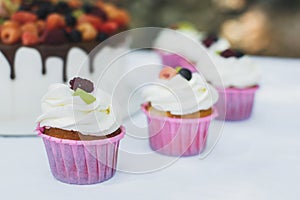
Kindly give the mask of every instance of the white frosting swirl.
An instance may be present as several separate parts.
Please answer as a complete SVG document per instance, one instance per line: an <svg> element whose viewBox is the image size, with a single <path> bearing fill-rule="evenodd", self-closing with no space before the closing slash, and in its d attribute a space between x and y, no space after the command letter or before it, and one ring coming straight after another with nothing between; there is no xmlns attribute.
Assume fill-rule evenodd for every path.
<svg viewBox="0 0 300 200"><path fill-rule="evenodd" d="M230 87L241 88L245 88L254 86L259 84L259 81L261 76L261 72L259 69L248 56L244 56L240 58L233 57L225 58L215 53L209 53L212 59L220 76L216 76L216 74L210 73L210 70L201 65L201 61L197 64L201 71L209 82L218 87L222 87L226 88ZM222 82L220 81L220 77L221 77Z"/></svg>
<svg viewBox="0 0 300 200"><path fill-rule="evenodd" d="M193 73L190 81L187 80L180 75L175 76L169 80L164 80L160 79L153 84L146 86L143 91L142 95L147 102L151 102L151 105L155 108L162 111L169 111L175 115L181 115L190 114L196 112L200 110L206 110L210 108L217 102L218 96L218 92L210 85L205 82L201 76L197 73Z"/></svg>
<svg viewBox="0 0 300 200"><path fill-rule="evenodd" d="M86 135L103 136L112 133L117 130L120 126L120 119L114 115L115 112L112 107L112 102L111 98L108 94L101 90L95 90L92 94L96 99L96 101L90 104L88 104L82 100L80 96L73 96L74 91L70 89L67 85L63 84L54 84L49 86L48 92L44 96L42 99L42 110L43 114L36 120L40 125L42 127L46 127L61 128L59 129L78 131L83 134Z"/></svg>
<svg viewBox="0 0 300 200"><path fill-rule="evenodd" d="M212 44L208 49L210 52L216 53L218 51L222 51L227 49L230 48L230 44L229 41L224 38L220 37L217 41Z"/></svg>

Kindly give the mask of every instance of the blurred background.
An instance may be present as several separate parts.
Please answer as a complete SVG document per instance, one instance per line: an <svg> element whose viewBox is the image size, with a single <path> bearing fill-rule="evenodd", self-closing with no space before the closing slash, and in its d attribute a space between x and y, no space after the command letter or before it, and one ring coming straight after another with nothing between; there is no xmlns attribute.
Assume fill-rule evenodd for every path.
<svg viewBox="0 0 300 200"><path fill-rule="evenodd" d="M258 55L289 57L300 57L300 0L183 0L103 0L106 2L112 2L128 10L131 16L131 28L151 26L160 27L168 27L179 22L189 22L195 25L197 30L215 34L219 34L228 39L232 46L242 50L249 54ZM0 5L8 1L13 3L23 1L21 0L0 0ZM94 0L81 0L86 2L90 2ZM54 2L59 0L50 0Z"/></svg>
<svg viewBox="0 0 300 200"><path fill-rule="evenodd" d="M132 27L155 26L162 27L166 27L181 21L187 21L193 23L199 30L211 33L219 33L230 41L233 47L241 49L250 54L287 57L300 57L300 0L183 0L135 0L111 0L114 2L128 9L132 18Z"/></svg>

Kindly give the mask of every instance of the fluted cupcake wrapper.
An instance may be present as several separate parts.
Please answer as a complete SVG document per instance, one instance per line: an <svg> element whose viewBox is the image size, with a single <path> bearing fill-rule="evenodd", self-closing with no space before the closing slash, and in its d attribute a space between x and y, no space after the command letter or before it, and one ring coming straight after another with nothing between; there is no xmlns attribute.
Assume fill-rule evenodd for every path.
<svg viewBox="0 0 300 200"><path fill-rule="evenodd" d="M57 180L71 184L92 184L99 183L112 178L116 170L119 142L124 136L126 130L122 127L122 132L118 135L114 137L101 140L85 141L79 141L60 139L46 135L41 132L39 134L43 139L45 145L52 174Z"/></svg>
<svg viewBox="0 0 300 200"><path fill-rule="evenodd" d="M157 116L151 116L147 109L147 104L143 104L142 107L143 112L146 114L148 122L149 138L150 147L155 151L162 154L170 156L191 156L200 154L204 149L206 145L208 131L210 124L211 120L217 116L215 108L212 115L206 117L194 119L190 119L172 118Z"/></svg>
<svg viewBox="0 0 300 200"><path fill-rule="evenodd" d="M218 119L229 121L235 121L244 120L248 119L251 115L252 113L255 95L255 94L259 87L255 85L255 87L243 89L231 88L221 89L217 89L220 97L216 105L219 114L217 118Z"/></svg>
<svg viewBox="0 0 300 200"><path fill-rule="evenodd" d="M166 53L159 51L158 52L159 56L160 55L162 62L162 64L167 66L174 67L174 68L180 66L181 66L188 69L192 72L196 72L197 70L194 65L190 62L188 61L184 58L179 55L176 54Z"/></svg>

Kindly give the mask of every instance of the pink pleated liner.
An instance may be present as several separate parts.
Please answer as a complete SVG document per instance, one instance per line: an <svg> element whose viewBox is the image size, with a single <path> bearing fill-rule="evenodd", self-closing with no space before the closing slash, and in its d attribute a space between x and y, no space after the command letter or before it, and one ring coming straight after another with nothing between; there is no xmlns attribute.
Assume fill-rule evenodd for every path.
<svg viewBox="0 0 300 200"><path fill-rule="evenodd" d="M229 121L236 121L245 120L249 118L251 116L253 108L255 96L256 91L259 89L259 86L254 86L254 87L242 89L236 88L227 88L223 89L217 88L220 97L216 105L219 114L217 118L217 119Z"/></svg>
<svg viewBox="0 0 300 200"><path fill-rule="evenodd" d="M79 141L55 138L44 134L45 127L37 127L38 135L42 138L45 145L51 171L54 177L58 180L65 183L83 185L100 183L113 177L116 171L119 142L125 135L125 128L121 126L121 133L114 137L105 139L88 141Z"/></svg>
<svg viewBox="0 0 300 200"><path fill-rule="evenodd" d="M150 147L155 151L162 154L170 156L191 156L200 154L204 149L206 145L208 131L210 124L211 120L217 116L217 111L214 107L212 115L206 117L194 119L168 118L170 117L156 116L151 115L148 111L149 103L142 104L142 111L146 114L148 122L149 139Z"/></svg>
<svg viewBox="0 0 300 200"><path fill-rule="evenodd" d="M183 57L179 55L171 53L166 53L161 51L157 51L160 56L162 60L162 64L167 66L174 67L174 68L180 66L181 66L188 69L192 72L197 72L197 70L194 63L193 63L189 61Z"/></svg>

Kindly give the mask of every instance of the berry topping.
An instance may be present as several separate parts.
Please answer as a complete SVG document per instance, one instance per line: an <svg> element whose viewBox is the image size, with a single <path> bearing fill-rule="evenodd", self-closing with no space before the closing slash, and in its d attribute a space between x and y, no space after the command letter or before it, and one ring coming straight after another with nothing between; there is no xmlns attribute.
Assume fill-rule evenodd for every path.
<svg viewBox="0 0 300 200"><path fill-rule="evenodd" d="M55 6L55 10L57 13L61 13L62 14L71 12L71 10L68 4L69 3L63 2L58 2Z"/></svg>
<svg viewBox="0 0 300 200"><path fill-rule="evenodd" d="M244 54L242 51L239 50L227 49L220 53L220 55L225 58L227 58L234 57L239 58L245 55Z"/></svg>
<svg viewBox="0 0 300 200"><path fill-rule="evenodd" d="M108 22L103 23L101 27L100 28L101 31L105 33L110 35L114 33L119 28L117 23L112 21L108 21Z"/></svg>
<svg viewBox="0 0 300 200"><path fill-rule="evenodd" d="M94 6L90 13L91 14L96 16L100 18L104 21L106 21L108 19L107 15L102 9L95 7Z"/></svg>
<svg viewBox="0 0 300 200"><path fill-rule="evenodd" d="M30 12L24 11L19 11L15 13L11 16L11 20L16 21L22 24L25 23L29 22L33 22L37 21L37 15L34 14Z"/></svg>
<svg viewBox="0 0 300 200"><path fill-rule="evenodd" d="M71 30L71 31L68 35L68 37L71 43L72 42L80 42L82 39L82 35L80 31L76 30Z"/></svg>
<svg viewBox="0 0 300 200"><path fill-rule="evenodd" d="M70 88L75 91L79 88L85 91L86 92L90 93L94 90L94 86L92 82L86 79L83 79L79 77L76 77L71 80L70 79L69 85L70 83Z"/></svg>
<svg viewBox="0 0 300 200"><path fill-rule="evenodd" d="M83 9L85 13L89 13L93 10L93 6L90 4L86 3L82 6L82 10Z"/></svg>
<svg viewBox="0 0 300 200"><path fill-rule="evenodd" d="M77 27L76 29L81 32L82 36L82 40L85 41L91 41L95 39L97 35L97 31L92 24L91 24L87 22L83 22L85 23L80 23Z"/></svg>
<svg viewBox="0 0 300 200"><path fill-rule="evenodd" d="M70 14L66 14L65 17L65 19L67 26L74 27L76 25L77 21L77 20L74 16Z"/></svg>
<svg viewBox="0 0 300 200"><path fill-rule="evenodd" d="M209 35L209 36L201 42L208 48L214 43L217 41L218 41L218 37L215 35Z"/></svg>
<svg viewBox="0 0 300 200"><path fill-rule="evenodd" d="M41 38L41 40L44 44L48 44L53 45L60 44L64 43L68 41L68 39L64 30L62 29L55 29L53 30L45 30Z"/></svg>
<svg viewBox="0 0 300 200"><path fill-rule="evenodd" d="M187 80L189 80L187 81L191 80L192 76L192 72L189 70L185 68L178 68L178 74L179 74Z"/></svg>
<svg viewBox="0 0 300 200"><path fill-rule="evenodd" d="M48 30L52 30L61 28L65 27L65 20L63 16L59 14L55 13L48 15L46 22L46 27Z"/></svg>
<svg viewBox="0 0 300 200"><path fill-rule="evenodd" d="M46 19L46 18L48 14L48 8L43 6L44 7L40 7L36 12L36 16L37 15L39 19Z"/></svg>
<svg viewBox="0 0 300 200"><path fill-rule="evenodd" d="M165 79L167 80L173 78L177 73L177 72L174 68L167 66L165 67L160 71L159 76L160 79Z"/></svg>
<svg viewBox="0 0 300 200"><path fill-rule="evenodd" d="M20 27L16 26L9 26L2 28L1 33L1 41L5 44L13 44L17 42L21 39L21 36L22 32Z"/></svg>
<svg viewBox="0 0 300 200"><path fill-rule="evenodd" d="M238 58L240 58L244 56L245 54L245 53L239 50L235 50L236 56Z"/></svg>
<svg viewBox="0 0 300 200"><path fill-rule="evenodd" d="M108 38L109 38L109 35L104 33L100 33L98 34L96 39L98 40L96 41L102 42Z"/></svg>
<svg viewBox="0 0 300 200"><path fill-rule="evenodd" d="M40 41L38 36L37 33L27 31L23 33L22 36L22 44L26 46L28 46L37 45Z"/></svg>

